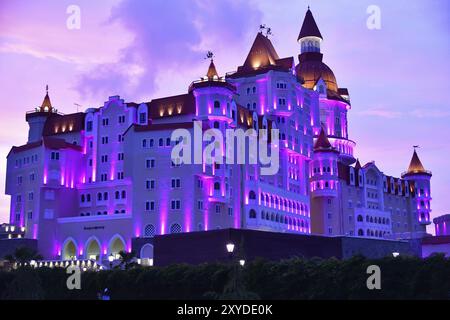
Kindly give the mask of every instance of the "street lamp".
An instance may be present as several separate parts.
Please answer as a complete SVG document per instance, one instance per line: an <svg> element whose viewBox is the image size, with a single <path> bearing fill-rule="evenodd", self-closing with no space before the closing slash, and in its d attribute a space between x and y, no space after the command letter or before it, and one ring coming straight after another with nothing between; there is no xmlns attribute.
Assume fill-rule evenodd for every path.
<svg viewBox="0 0 450 320"><path fill-rule="evenodd" d="M112 269L112 265L114 260L114 257L112 253L108 256L108 260L110 265L110 269Z"/></svg>
<svg viewBox="0 0 450 320"><path fill-rule="evenodd" d="M241 259L240 261L239 259L239 263L243 268L245 264L245 260Z"/></svg>
<svg viewBox="0 0 450 320"><path fill-rule="evenodd" d="M228 243L226 246L227 252L231 254L233 253L235 245L232 243Z"/></svg>
<svg viewBox="0 0 450 320"><path fill-rule="evenodd" d="M398 252L393 252L392 254L395 259L397 257L401 254Z"/></svg>

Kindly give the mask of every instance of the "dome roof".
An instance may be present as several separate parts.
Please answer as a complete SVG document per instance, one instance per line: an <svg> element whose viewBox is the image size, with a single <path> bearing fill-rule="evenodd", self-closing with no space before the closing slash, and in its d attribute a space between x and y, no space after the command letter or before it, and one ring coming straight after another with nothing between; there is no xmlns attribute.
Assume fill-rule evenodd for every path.
<svg viewBox="0 0 450 320"><path fill-rule="evenodd" d="M306 52L301 54L299 58L300 62L296 67L297 77L304 82L304 86L309 89L313 89L319 79L322 78L327 86L327 89L336 92L338 91L338 87L336 79L333 72L326 64L322 62L322 54L313 52Z"/></svg>

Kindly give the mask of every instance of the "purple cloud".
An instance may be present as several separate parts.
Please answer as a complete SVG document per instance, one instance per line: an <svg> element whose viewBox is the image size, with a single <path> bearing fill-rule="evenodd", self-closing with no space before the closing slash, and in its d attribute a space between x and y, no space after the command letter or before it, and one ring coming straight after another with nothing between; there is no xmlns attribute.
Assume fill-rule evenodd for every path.
<svg viewBox="0 0 450 320"><path fill-rule="evenodd" d="M160 0L145 2L134 0L125 0L113 8L109 22L114 23L118 22L129 32L135 36L131 45L122 50L120 60L116 63L107 63L99 65L80 77L76 87L82 96L89 96L101 98L115 93L119 93L138 100L142 97L148 95L158 89L157 77L162 74L170 72L175 77L200 65L206 50L222 51L231 50L230 43L244 41L249 30L255 30L259 23L261 14L247 1L241 0L231 1L179 1L175 6L173 2ZM187 82L195 79L183 79Z"/></svg>

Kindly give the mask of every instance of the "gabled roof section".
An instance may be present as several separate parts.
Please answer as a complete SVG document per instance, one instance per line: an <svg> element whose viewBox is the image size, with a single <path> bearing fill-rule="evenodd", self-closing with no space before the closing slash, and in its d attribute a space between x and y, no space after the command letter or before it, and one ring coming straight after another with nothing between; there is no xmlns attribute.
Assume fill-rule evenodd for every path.
<svg viewBox="0 0 450 320"><path fill-rule="evenodd" d="M298 37L298 41L302 38L310 36L314 36L323 39L319 29L317 25L310 9L308 8Z"/></svg>
<svg viewBox="0 0 450 320"><path fill-rule="evenodd" d="M63 139L51 137L44 137L39 141L30 143L20 146L13 146L8 154L7 158L12 154L24 152L39 147L43 145L48 149L54 150L65 149L70 149L78 151L82 151L82 147L68 142Z"/></svg>
<svg viewBox="0 0 450 320"><path fill-rule="evenodd" d="M186 94L178 95L163 98L155 99L148 103L147 103L149 111L148 115L149 119L156 119L164 117L176 116L183 115L191 114L195 114L196 110L195 101L195 96L191 93Z"/></svg>
<svg viewBox="0 0 450 320"><path fill-rule="evenodd" d="M50 136L58 134L70 133L77 132L84 130L84 122L86 114L82 112L78 112L80 113L75 113L66 115L54 114L50 117L49 116L45 123L43 132L43 136Z"/></svg>

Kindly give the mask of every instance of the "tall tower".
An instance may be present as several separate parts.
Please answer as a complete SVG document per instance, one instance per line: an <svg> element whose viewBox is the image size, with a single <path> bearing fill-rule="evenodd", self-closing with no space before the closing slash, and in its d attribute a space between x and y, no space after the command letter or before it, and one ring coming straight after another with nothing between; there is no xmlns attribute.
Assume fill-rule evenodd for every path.
<svg viewBox="0 0 450 320"><path fill-rule="evenodd" d="M318 92L319 96L319 103L320 121L325 130L330 142L340 153L339 160L343 163L349 165L355 162L353 151L356 145L355 142L348 138L348 130L347 113L351 108L348 90L345 88L339 88L334 73L323 61L323 55L321 52L321 45L323 38L310 9L308 8L297 40L301 47L301 52L299 56L299 63L296 67L296 72L298 80L307 88ZM316 139L319 131L314 132Z"/></svg>
<svg viewBox="0 0 450 320"><path fill-rule="evenodd" d="M37 107L34 111L26 113L26 120L29 124L29 128L28 143L36 142L41 140L45 123L48 117L56 112L51 103L50 98L48 92L48 84L46 87L46 94L42 103L40 107Z"/></svg>
<svg viewBox="0 0 450 320"><path fill-rule="evenodd" d="M423 226L429 225L431 222L430 218L431 206L431 196L430 181L432 176L431 172L425 169L420 160L415 149L407 171L402 174L402 178L403 178L410 183L410 187L414 191L416 200L417 212L417 219L419 224Z"/></svg>
<svg viewBox="0 0 450 320"><path fill-rule="evenodd" d="M331 235L335 233L339 232L339 222L337 214L338 210L338 203L337 199L339 183L338 170L338 165L339 151L332 146L323 127L322 128L314 146L314 155L309 167L310 173L311 207L312 216L311 221L312 233Z"/></svg>

